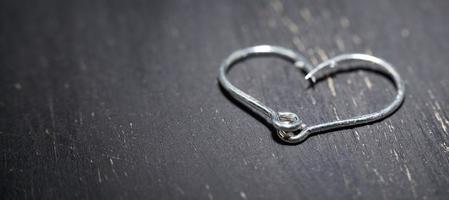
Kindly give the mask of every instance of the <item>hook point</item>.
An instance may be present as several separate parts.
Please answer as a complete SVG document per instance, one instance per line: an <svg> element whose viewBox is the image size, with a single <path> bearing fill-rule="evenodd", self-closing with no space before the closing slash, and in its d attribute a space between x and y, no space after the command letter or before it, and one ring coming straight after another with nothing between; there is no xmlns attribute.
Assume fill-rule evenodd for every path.
<svg viewBox="0 0 449 200"><path fill-rule="evenodd" d="M316 83L316 79L313 75L313 73L308 73L305 77L306 80L310 80L312 83Z"/></svg>

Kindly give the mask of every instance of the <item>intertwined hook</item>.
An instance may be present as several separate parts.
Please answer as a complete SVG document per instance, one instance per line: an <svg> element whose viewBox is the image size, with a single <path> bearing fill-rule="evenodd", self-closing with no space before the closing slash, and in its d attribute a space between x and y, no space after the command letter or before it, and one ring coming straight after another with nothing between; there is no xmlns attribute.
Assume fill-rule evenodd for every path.
<svg viewBox="0 0 449 200"><path fill-rule="evenodd" d="M268 122L274 126L280 139L288 143L298 143L306 139L310 134L332 130L340 128L345 128L357 125L364 124L382 119L388 116L399 108L404 99L405 85L397 71L387 62L379 58L365 54L346 54L340 55L325 61L314 67L308 62L306 58L290 50L281 47L266 45L261 45L247 48L236 51L223 61L220 67L219 78L219 82L224 89L236 99L260 115L268 119ZM226 76L227 71L235 64L240 61L249 57L258 55L274 55L282 57L293 62L294 66L300 69L306 74L305 79L315 82L316 79L314 75L323 69L328 68L333 68L344 62L348 64L347 67L360 67L362 61L364 66L374 70L379 71L391 78L394 83L397 90L397 94L393 102L381 110L370 114L361 115L347 119L340 120L308 126L294 113L290 112L276 112L256 99L240 90L230 83Z"/></svg>

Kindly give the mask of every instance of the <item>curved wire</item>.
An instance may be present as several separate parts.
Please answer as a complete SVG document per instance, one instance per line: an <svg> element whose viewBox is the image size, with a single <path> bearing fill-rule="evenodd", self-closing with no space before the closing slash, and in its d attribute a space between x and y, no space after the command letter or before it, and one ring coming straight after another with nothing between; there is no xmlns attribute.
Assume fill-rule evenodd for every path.
<svg viewBox="0 0 449 200"><path fill-rule="evenodd" d="M325 61L314 67L302 56L290 50L281 47L264 45L242 49L234 52L228 58L224 60L220 67L219 82L223 88L239 101L263 116L269 118L269 122L277 129L277 135L284 141L288 143L298 143L303 141L311 134L364 124L376 121L387 117L400 107L405 97L405 85L399 74L389 63L379 58L370 55L362 54L345 54L337 56ZM373 70L379 71L389 76L392 80L397 90L397 94L393 102L381 110L373 113L358 116L347 119L340 120L308 126L303 123L296 114L288 112L276 112L256 99L242 91L230 83L226 76L226 72L235 64L243 59L253 56L264 55L268 54L280 56L292 61L294 65L306 73L305 79L315 82L316 80L314 75L326 68L333 68L339 66L344 66L339 64L345 62L353 65L346 65L351 68L360 66L363 62L370 65L365 65Z"/></svg>

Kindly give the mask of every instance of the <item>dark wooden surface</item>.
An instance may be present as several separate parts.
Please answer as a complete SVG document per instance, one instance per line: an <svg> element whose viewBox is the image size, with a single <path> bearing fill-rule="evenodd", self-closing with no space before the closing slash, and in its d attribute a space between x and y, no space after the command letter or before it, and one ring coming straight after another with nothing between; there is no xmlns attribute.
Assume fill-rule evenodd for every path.
<svg viewBox="0 0 449 200"><path fill-rule="evenodd" d="M448 1L311 1L274 0L270 1L87 1L10 1L0 2L0 199L334 199L447 199L449 195L449 84ZM283 145L274 138L271 129L226 97L217 85L216 78L220 62L234 50L256 44L272 44L288 47L302 52L316 64L327 57L347 52L371 53L393 63L406 81L407 89L406 100L401 109L389 118L371 125L313 136L300 145ZM378 110L394 97L394 87L382 76L366 71L336 74L309 88L301 73L292 68L288 62L274 58L260 58L244 62L231 72L230 77L235 84L275 109L297 112L308 125Z"/></svg>

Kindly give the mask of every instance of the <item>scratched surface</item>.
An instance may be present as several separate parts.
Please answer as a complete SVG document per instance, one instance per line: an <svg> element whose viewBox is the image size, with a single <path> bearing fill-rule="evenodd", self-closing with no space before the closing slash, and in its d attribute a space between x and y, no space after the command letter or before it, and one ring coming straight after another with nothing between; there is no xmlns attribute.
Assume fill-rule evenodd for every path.
<svg viewBox="0 0 449 200"><path fill-rule="evenodd" d="M23 2L10 0L0 2L0 199L334 199L446 199L449 195L449 50L448 35L449 1L295 1L289 0L245 1L225 1L191 0L151 2L147 1L43 1ZM220 62L234 50L256 44L273 44L290 48L303 53L314 64L341 53L358 52L373 54L392 63L406 81L407 90L405 104L390 118L371 125L312 136L301 145L284 145L276 141L269 127L225 96L219 88L216 79ZM394 88L386 78L366 70L335 74L310 87L299 72L286 61L275 58L258 58L243 62L231 71L230 78L233 83L275 109L295 112L309 125L379 110L395 96Z"/></svg>

